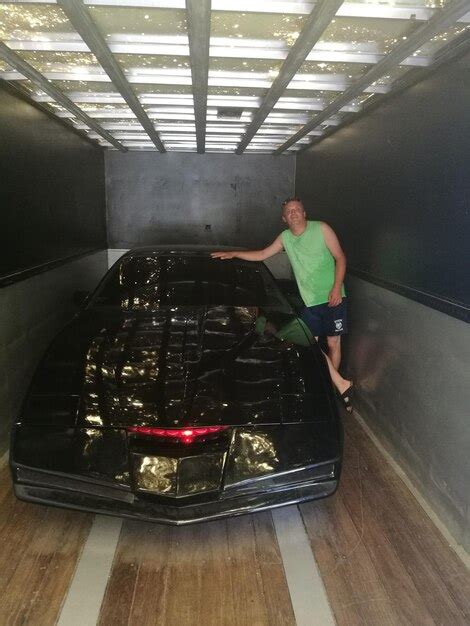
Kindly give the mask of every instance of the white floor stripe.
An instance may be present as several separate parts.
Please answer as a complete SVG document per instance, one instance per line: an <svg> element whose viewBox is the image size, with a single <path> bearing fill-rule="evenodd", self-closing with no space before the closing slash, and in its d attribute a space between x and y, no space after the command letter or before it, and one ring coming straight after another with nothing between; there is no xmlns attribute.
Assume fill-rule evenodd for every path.
<svg viewBox="0 0 470 626"><path fill-rule="evenodd" d="M57 626L95 626L98 619L103 598L111 569L116 548L122 524L122 519L95 515L95 517L60 614Z"/></svg>
<svg viewBox="0 0 470 626"><path fill-rule="evenodd" d="M297 626L332 626L336 624L325 590L300 513L297 506L291 506L272 510L272 515L279 545Z"/></svg>

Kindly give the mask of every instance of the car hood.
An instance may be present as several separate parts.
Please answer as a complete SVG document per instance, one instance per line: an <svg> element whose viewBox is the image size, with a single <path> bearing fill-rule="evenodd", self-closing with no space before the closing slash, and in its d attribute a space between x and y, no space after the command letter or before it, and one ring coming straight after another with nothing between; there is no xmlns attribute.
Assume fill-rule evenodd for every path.
<svg viewBox="0 0 470 626"><path fill-rule="evenodd" d="M52 379L47 373L57 360L68 363L71 374L68 381L53 393L51 389L45 391L48 398L62 394L67 390L77 398L76 413L77 425L95 427L161 426L176 428L192 425L212 425L277 424L328 419L330 412L328 385L324 376L322 359L316 346L311 346L300 323L295 317L284 312L264 312L255 307L220 307L168 307L153 312L84 312L55 342L33 387L32 396L42 395L41 380Z"/></svg>

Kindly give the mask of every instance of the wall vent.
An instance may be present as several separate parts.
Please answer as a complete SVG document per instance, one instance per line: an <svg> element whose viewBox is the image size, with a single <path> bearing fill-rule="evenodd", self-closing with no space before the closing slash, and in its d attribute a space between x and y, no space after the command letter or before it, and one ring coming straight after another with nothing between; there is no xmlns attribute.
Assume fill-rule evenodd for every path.
<svg viewBox="0 0 470 626"><path fill-rule="evenodd" d="M240 108L230 107L219 107L217 110L217 118L222 119L240 119L244 110Z"/></svg>

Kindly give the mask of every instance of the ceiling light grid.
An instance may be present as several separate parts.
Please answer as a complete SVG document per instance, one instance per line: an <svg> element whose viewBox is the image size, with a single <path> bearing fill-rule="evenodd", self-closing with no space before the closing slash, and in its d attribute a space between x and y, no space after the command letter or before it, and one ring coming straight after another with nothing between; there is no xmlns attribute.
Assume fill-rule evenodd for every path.
<svg viewBox="0 0 470 626"><path fill-rule="evenodd" d="M364 103L389 92L412 70L429 67L440 49L462 35L470 23L469 4L461 0L460 9L447 24L396 60L395 65L368 82L363 78L409 40L420 27L437 18L460 0L449 0L443 8L430 6L428 1L395 0L394 5L378 2L336 2L307 2L280 0L212 0L210 12L206 0L61 0L57 3L37 1L22 3L14 1L0 3L0 39L54 89L54 95L36 83L33 87L18 65L0 64L0 77L27 89L31 97L80 130L94 129L87 135L106 147L119 143L126 149L234 151L244 141L247 153L267 150L296 152L314 137L319 138L362 109ZM321 32L307 30L314 10L323 20ZM56 99L58 90L69 100L71 107ZM303 59L292 57L303 41ZM266 107L266 99L275 87L274 96ZM105 139L93 125L106 133Z"/></svg>
<svg viewBox="0 0 470 626"><path fill-rule="evenodd" d="M276 150L275 154L280 154L295 144L312 130L328 123L330 116L338 113L344 105L364 92L372 85L378 86L386 82L387 74L396 72L401 60L422 47L425 43L437 38L442 40L442 33L454 25L457 20L466 14L470 8L470 0L449 0L445 7L435 14L429 21L418 26L413 26L408 34L386 44L390 50L380 62L373 66L360 78L355 81L323 111L314 117L301 129L286 142Z"/></svg>

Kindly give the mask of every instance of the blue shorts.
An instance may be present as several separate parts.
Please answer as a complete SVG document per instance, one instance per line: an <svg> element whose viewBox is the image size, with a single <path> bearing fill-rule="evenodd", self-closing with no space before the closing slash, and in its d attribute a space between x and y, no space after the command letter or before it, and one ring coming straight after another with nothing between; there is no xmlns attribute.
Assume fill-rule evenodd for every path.
<svg viewBox="0 0 470 626"><path fill-rule="evenodd" d="M315 337L322 336L332 336L341 335L347 333L347 313L346 298L343 298L342 303L334 307L329 307L327 303L304 308L301 315L301 318Z"/></svg>

